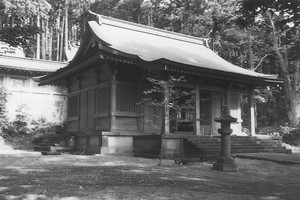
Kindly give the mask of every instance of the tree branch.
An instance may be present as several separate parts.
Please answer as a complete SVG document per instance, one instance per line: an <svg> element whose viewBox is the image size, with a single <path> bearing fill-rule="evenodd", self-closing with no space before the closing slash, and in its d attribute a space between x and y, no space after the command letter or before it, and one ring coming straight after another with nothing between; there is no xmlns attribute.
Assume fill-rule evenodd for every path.
<svg viewBox="0 0 300 200"><path fill-rule="evenodd" d="M299 80L300 66L300 60L298 60L295 65L295 70L293 80L294 85L293 83L293 88L295 93L298 92L299 88L299 84L300 78Z"/></svg>
<svg viewBox="0 0 300 200"><path fill-rule="evenodd" d="M267 54L263 57L262 57L257 65L254 69L253 71L257 71L255 70L260 66L262 62L267 56L271 55L272 54Z"/></svg>

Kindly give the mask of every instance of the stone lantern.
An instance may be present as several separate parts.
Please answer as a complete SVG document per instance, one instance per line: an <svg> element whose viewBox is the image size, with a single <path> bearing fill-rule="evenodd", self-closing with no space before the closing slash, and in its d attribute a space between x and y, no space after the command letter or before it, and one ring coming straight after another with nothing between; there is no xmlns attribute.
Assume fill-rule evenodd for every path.
<svg viewBox="0 0 300 200"><path fill-rule="evenodd" d="M221 171L237 171L238 167L235 161L235 158L231 157L231 141L230 134L232 133L232 129L230 128L230 124L237 121L237 118L234 118L231 116L229 114L228 106L223 106L223 111L221 116L215 119L215 122L217 122L221 123L221 127L222 128L218 129L218 133L221 134L221 157L216 159L218 160L213 164L213 169Z"/></svg>

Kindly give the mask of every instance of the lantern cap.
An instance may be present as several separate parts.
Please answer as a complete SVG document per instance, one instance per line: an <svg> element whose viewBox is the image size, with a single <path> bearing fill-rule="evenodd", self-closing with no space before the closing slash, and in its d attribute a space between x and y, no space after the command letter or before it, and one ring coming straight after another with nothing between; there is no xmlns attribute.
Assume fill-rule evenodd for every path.
<svg viewBox="0 0 300 200"><path fill-rule="evenodd" d="M227 105L224 105L222 109L222 113L220 117L216 118L215 117L215 122L218 122L223 123L221 122L227 123L225 122L229 123L236 122L237 120L237 118L235 118L229 115L229 109Z"/></svg>

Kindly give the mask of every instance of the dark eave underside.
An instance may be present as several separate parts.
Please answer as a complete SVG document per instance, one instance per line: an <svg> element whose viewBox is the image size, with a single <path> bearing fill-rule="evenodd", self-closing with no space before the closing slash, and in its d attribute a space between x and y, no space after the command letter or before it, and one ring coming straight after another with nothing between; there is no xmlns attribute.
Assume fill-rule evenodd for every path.
<svg viewBox="0 0 300 200"><path fill-rule="evenodd" d="M50 74L50 72L38 71L28 70L24 69L12 68L4 67L0 66L0 73L9 74L28 75L26 76L38 76Z"/></svg>
<svg viewBox="0 0 300 200"><path fill-rule="evenodd" d="M116 62L125 63L136 65L146 70L155 71L165 71L177 73L182 74L198 76L200 78L205 78L230 81L239 83L243 83L260 86L265 85L273 85L282 84L284 80L278 79L272 79L257 77L248 76L240 74L231 73L214 70L192 66L184 65L180 63L173 62L168 60L162 59L150 62L146 62L142 60L135 56L130 55L126 55L125 53L113 51L111 52L106 51L110 48L105 48L104 52L102 48L101 51L79 63L73 62L68 65L68 66L48 75L48 76L41 78L41 85L52 84L58 84L67 78L73 75L82 71L87 70L89 65L94 62L99 62L103 61L104 64L108 60Z"/></svg>

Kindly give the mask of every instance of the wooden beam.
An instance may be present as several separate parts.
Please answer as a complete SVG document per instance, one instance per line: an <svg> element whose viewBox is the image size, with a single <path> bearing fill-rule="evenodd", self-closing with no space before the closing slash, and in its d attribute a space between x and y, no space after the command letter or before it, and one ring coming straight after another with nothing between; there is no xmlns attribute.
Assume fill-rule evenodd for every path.
<svg viewBox="0 0 300 200"><path fill-rule="evenodd" d="M195 110L195 123L196 135L201 135L201 125L200 120L201 116L200 111L200 88L199 84L196 84L195 95L196 95Z"/></svg>
<svg viewBox="0 0 300 200"><path fill-rule="evenodd" d="M111 114L110 127L111 131L117 129L116 124L116 118L115 113L117 109L117 93L116 76L116 70L112 72L111 88Z"/></svg>
<svg viewBox="0 0 300 200"><path fill-rule="evenodd" d="M249 89L248 98L248 108L249 118L248 116L249 120L249 128L250 136L252 136L256 135L255 130L255 118L256 118L255 114L255 110L254 93L254 89L252 88Z"/></svg>
<svg viewBox="0 0 300 200"><path fill-rule="evenodd" d="M169 87L167 83L166 83L164 87L165 91L164 92L164 108L165 106L164 111L164 133L166 134L170 134L170 121L169 116L170 118L169 113Z"/></svg>
<svg viewBox="0 0 300 200"><path fill-rule="evenodd" d="M231 95L231 87L229 87L231 86L227 87L226 92L225 103L228 107L229 113L230 115L230 109Z"/></svg>

